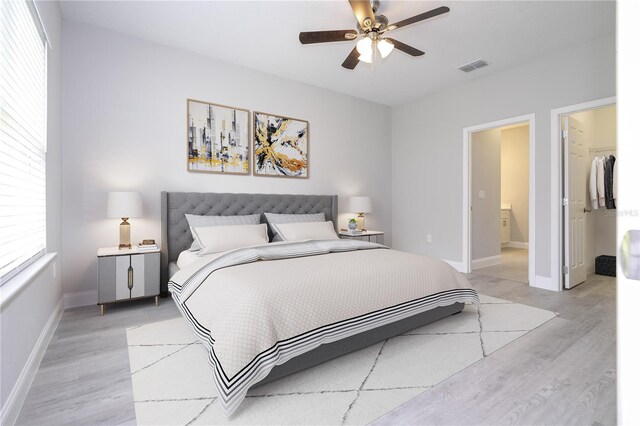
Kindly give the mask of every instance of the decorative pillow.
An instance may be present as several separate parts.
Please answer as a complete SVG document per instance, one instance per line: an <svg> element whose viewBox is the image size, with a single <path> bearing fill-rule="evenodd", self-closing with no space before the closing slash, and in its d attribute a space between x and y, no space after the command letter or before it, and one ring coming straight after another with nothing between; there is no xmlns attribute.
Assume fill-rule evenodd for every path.
<svg viewBox="0 0 640 426"><path fill-rule="evenodd" d="M284 241L318 240L339 239L334 228L333 222L329 221L325 222L311 222L289 223L275 224L274 226L278 234Z"/></svg>
<svg viewBox="0 0 640 426"><path fill-rule="evenodd" d="M274 227L274 225L281 224L291 223L310 222L325 222L325 215L321 212L322 213L308 214L284 214L268 213L264 213L274 235L272 241L282 241L282 239Z"/></svg>
<svg viewBox="0 0 640 426"><path fill-rule="evenodd" d="M260 245L268 243L267 224L258 224L256 225L226 225L202 227L195 227L194 229L198 241L202 248L198 254L202 255L214 253L246 247Z"/></svg>
<svg viewBox="0 0 640 426"><path fill-rule="evenodd" d="M227 216L213 215L199 215L185 214L188 223L194 240L188 251L196 251L201 250L201 246L198 244L194 228L197 227L220 226L227 225L239 225L260 224L260 214Z"/></svg>

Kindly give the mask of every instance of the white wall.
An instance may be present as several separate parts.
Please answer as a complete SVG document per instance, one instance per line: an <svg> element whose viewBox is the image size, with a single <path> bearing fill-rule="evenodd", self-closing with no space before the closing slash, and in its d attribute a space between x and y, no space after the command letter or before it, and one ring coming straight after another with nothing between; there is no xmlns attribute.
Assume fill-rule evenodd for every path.
<svg viewBox="0 0 640 426"><path fill-rule="evenodd" d="M47 164L47 220L47 253L57 252L57 256L49 255L3 285L0 309L1 336L0 355L0 400L2 407L2 424L11 424L16 418L42 356L61 313L62 305L62 206L62 27L62 21L58 1L37 1L36 5L41 16L51 45L48 56ZM38 268L41 272L29 274Z"/></svg>
<svg viewBox="0 0 640 426"><path fill-rule="evenodd" d="M511 204L510 219L510 241L517 242L528 242L529 234L529 125L503 129L501 133L501 204Z"/></svg>
<svg viewBox="0 0 640 426"><path fill-rule="evenodd" d="M149 238L160 239L160 191L172 191L336 194L340 195L340 213L346 213L346 196L358 194L371 195L374 212L367 215L368 227L386 231L385 242L391 242L391 111L388 107L186 52L76 22L64 21L64 155L65 167L63 175L65 300L70 305L96 303L96 250L100 247L117 245L119 220L106 219L106 193L111 190L135 190L141 192L144 200L144 218L131 220L133 241ZM306 180L194 173L186 172L186 98L192 98L305 119L310 122L310 178ZM342 214L340 226L346 226L346 217Z"/></svg>
<svg viewBox="0 0 640 426"><path fill-rule="evenodd" d="M615 42L613 36L607 36L562 52L550 52L550 56L525 65L475 79L470 75L470 81L412 102L393 108L392 214L394 248L435 256L452 261L462 261L462 128L531 113L536 113L536 192L535 196L536 244L536 275L550 277L550 163L550 109L615 95ZM428 244L425 237L429 233L433 235L433 242Z"/></svg>
<svg viewBox="0 0 640 426"><path fill-rule="evenodd" d="M500 230L501 166L501 132L499 128L472 133L471 137L472 177L471 194L472 216L472 261L501 255ZM484 198L480 198L480 191L484 191Z"/></svg>

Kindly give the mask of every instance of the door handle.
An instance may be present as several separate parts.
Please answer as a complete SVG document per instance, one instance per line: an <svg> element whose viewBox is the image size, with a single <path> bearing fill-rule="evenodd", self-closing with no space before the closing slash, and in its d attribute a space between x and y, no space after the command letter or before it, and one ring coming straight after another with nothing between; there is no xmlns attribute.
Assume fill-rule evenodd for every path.
<svg viewBox="0 0 640 426"><path fill-rule="evenodd" d="M128 280L127 285L130 293L130 297L131 299L131 295L132 289L134 285L133 270L132 266L129 266L128 269Z"/></svg>
<svg viewBox="0 0 640 426"><path fill-rule="evenodd" d="M583 210L584 213L592 212L592 210L593 209L589 208L584 207Z"/></svg>

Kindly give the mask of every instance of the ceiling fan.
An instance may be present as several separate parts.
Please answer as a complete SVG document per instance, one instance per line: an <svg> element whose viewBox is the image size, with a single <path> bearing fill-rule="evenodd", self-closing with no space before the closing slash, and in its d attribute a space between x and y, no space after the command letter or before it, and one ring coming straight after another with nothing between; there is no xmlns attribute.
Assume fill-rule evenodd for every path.
<svg viewBox="0 0 640 426"><path fill-rule="evenodd" d="M382 36L387 32L446 13L451 10L447 7L443 6L397 22L389 25L387 17L380 14L376 15L380 2L379 0L348 0L357 20L357 30L339 30L300 32L299 39L302 44L308 44L354 40L358 37L362 37L342 64L343 68L354 69L360 61L372 63L376 48L382 58L387 57L391 52L395 48L415 57L426 53L392 38Z"/></svg>

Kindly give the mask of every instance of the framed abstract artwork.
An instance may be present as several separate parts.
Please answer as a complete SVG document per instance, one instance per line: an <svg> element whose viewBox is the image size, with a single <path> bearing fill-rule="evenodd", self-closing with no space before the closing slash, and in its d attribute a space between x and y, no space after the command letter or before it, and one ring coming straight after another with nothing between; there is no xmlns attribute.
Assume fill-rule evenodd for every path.
<svg viewBox="0 0 640 426"><path fill-rule="evenodd" d="M254 112L254 139L253 143L254 175L261 176L307 178L309 174L309 125L307 121L260 112Z"/></svg>
<svg viewBox="0 0 640 426"><path fill-rule="evenodd" d="M250 171L250 147L249 143L250 133L250 111L238 108L190 99L187 99L187 170L191 172L201 172L249 175Z"/></svg>

